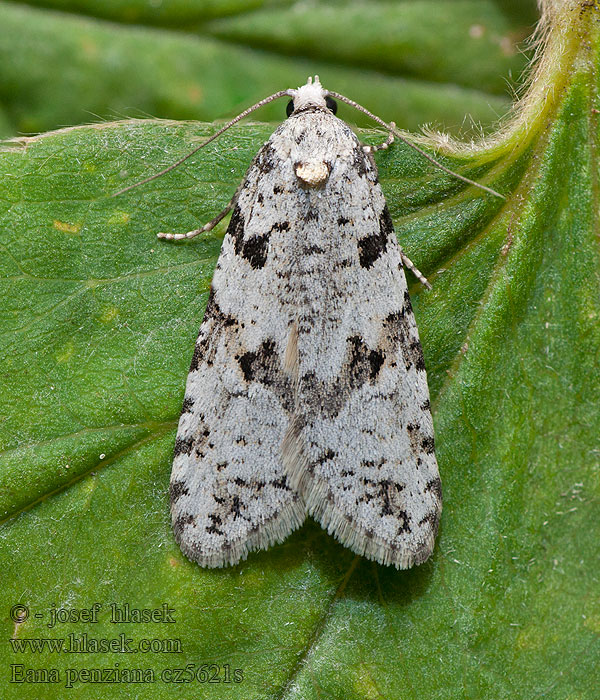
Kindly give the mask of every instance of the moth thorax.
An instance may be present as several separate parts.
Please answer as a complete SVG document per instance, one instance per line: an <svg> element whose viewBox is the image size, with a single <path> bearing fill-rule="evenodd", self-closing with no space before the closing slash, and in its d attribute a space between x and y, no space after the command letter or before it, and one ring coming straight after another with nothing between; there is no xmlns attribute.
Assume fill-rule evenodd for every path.
<svg viewBox="0 0 600 700"><path fill-rule="evenodd" d="M310 187L318 187L324 185L328 179L331 171L331 165L321 160L316 160L312 161L297 162L294 167L296 176L301 182L301 183Z"/></svg>

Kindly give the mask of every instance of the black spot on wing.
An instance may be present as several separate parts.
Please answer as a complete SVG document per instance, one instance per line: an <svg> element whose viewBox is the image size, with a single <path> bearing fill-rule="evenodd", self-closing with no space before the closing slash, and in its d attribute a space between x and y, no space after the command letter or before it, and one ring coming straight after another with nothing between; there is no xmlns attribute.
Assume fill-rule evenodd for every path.
<svg viewBox="0 0 600 700"><path fill-rule="evenodd" d="M258 381L264 382L269 380L269 376L273 374L274 365L277 358L274 340L269 339L264 341L256 352L247 352L240 356L238 362L244 376L244 378L247 382Z"/></svg>
<svg viewBox="0 0 600 700"><path fill-rule="evenodd" d="M321 465L328 461L332 461L337 457L337 453L331 449L328 449L322 453L315 463Z"/></svg>
<svg viewBox="0 0 600 700"><path fill-rule="evenodd" d="M407 329L405 321L403 309L389 314L382 322L382 329L385 335L387 344L395 348L397 345L405 342L407 335Z"/></svg>
<svg viewBox="0 0 600 700"><path fill-rule="evenodd" d="M216 325L227 327L235 325L238 323L236 318L229 314L225 314L221 309L216 299L214 288L211 287L203 320L202 322L211 321Z"/></svg>
<svg viewBox="0 0 600 700"><path fill-rule="evenodd" d="M439 526L440 513L438 509L429 511L419 522L418 525L422 527L423 525L428 524L434 537L436 537Z"/></svg>
<svg viewBox="0 0 600 700"><path fill-rule="evenodd" d="M372 235L358 240L359 260L361 267L369 269L380 257L387 249L388 238L394 233L393 224L386 204L379 219L379 231Z"/></svg>
<svg viewBox="0 0 600 700"><path fill-rule="evenodd" d="M200 343L196 343L191 363L190 372L198 369L203 355L204 348Z"/></svg>
<svg viewBox="0 0 600 700"><path fill-rule="evenodd" d="M411 341L408 347L406 355L407 359L407 368L412 363L417 371L425 371L425 365L422 347L419 341L415 339Z"/></svg>
<svg viewBox="0 0 600 700"><path fill-rule="evenodd" d="M302 254L305 256L317 255L321 255L326 254L326 250L320 246L312 244L307 246L302 249Z"/></svg>
<svg viewBox="0 0 600 700"><path fill-rule="evenodd" d="M195 404L195 400L193 398L189 397L185 397L184 400L182 407L181 414L192 412L193 408Z"/></svg>
<svg viewBox="0 0 600 700"><path fill-rule="evenodd" d="M234 246L238 246L238 240L243 242L244 228L244 220L242 216L240 208L236 205L234 208L227 230L226 235L230 235L233 240Z"/></svg>
<svg viewBox="0 0 600 700"><path fill-rule="evenodd" d="M257 155L254 164L263 175L271 172L275 168L279 161L274 148L271 143L266 143Z"/></svg>
<svg viewBox="0 0 600 700"><path fill-rule="evenodd" d="M244 517L242 514L242 510L245 509L238 495L233 495L231 502L231 512L234 520Z"/></svg>
<svg viewBox="0 0 600 700"><path fill-rule="evenodd" d="M395 513L395 517L398 521L398 524L396 534L398 536L411 532L409 516L405 510L400 510Z"/></svg>
<svg viewBox="0 0 600 700"><path fill-rule="evenodd" d="M389 516L393 516L398 519L408 528L408 520L406 512L403 508L404 502L400 495L406 486L390 479L371 479L367 477L362 477L361 482L364 488L356 503L365 502L369 503L373 501L380 505L380 517Z"/></svg>
<svg viewBox="0 0 600 700"><path fill-rule="evenodd" d="M386 359L386 354L384 348L370 349L360 336L353 336L348 338L346 356L340 374L334 380L326 381L318 379L314 371L307 372L301 379L300 389L303 396L308 402L307 410L331 418L338 414L351 392L365 384L375 382Z"/></svg>
<svg viewBox="0 0 600 700"><path fill-rule="evenodd" d="M284 475L276 479L271 480L267 483L272 487L280 490L287 491L291 491L291 489L287 482L287 477L288 476Z"/></svg>
<svg viewBox="0 0 600 700"><path fill-rule="evenodd" d="M232 215L229 226L226 233L231 236L235 253L248 261L253 268L261 268L266 264L269 233L261 235L254 235L247 239L244 238L244 220L241 214L240 208L236 206Z"/></svg>
<svg viewBox="0 0 600 700"><path fill-rule="evenodd" d="M426 486L424 490L426 492L432 492L437 498L440 503L442 500L442 491L441 478L437 477L427 482Z"/></svg>
<svg viewBox="0 0 600 700"><path fill-rule="evenodd" d="M381 234L387 236L394 236L394 231L393 222L386 203L383 209L382 213L381 213L379 222Z"/></svg>
<svg viewBox="0 0 600 700"><path fill-rule="evenodd" d="M241 254L250 264L255 269L261 269L265 264L267 260L267 254L269 234L258 235L253 236L246 240L235 248L237 254Z"/></svg>
<svg viewBox="0 0 600 700"><path fill-rule="evenodd" d="M189 455L192 451L194 447L194 439L195 438L191 437L184 439L177 437L175 442L174 451L173 457L175 458L181 454Z"/></svg>
<svg viewBox="0 0 600 700"><path fill-rule="evenodd" d="M180 497L190 494L185 481L179 480L175 480L170 483L169 491L171 503L175 503Z"/></svg>
<svg viewBox="0 0 600 700"><path fill-rule="evenodd" d="M373 381L377 376L384 362L385 358L384 354L382 350L371 350L359 336L354 336L348 339L350 347L349 360L346 366L348 382L353 388L360 386L367 381Z"/></svg>
<svg viewBox="0 0 600 700"><path fill-rule="evenodd" d="M276 349L275 342L271 339L266 339L256 351L248 351L236 357L239 366L246 382L257 382L271 389L277 396L284 410L289 411L293 408L293 391L288 375L282 372L280 360Z"/></svg>
<svg viewBox="0 0 600 700"><path fill-rule="evenodd" d="M407 370L414 366L417 371L425 371L425 365L422 347L418 338L410 300L407 292L404 299L403 308L399 311L389 314L384 320L382 326L389 343L392 347L400 347L405 364Z"/></svg>
<svg viewBox="0 0 600 700"><path fill-rule="evenodd" d="M178 539L182 533L185 526L194 523L194 516L190 514L182 514L175 519L173 523L173 529L176 539Z"/></svg>
<svg viewBox="0 0 600 700"><path fill-rule="evenodd" d="M231 236L235 253L248 261L254 269L261 269L267 263L269 242L272 233L288 231L291 225L288 221L278 222L272 225L270 230L262 234L258 234L245 238L245 234L244 221L240 209L236 206L231 218L227 233Z"/></svg>
<svg viewBox="0 0 600 700"><path fill-rule="evenodd" d="M422 459L418 456L424 452L431 455L434 451L434 439L430 432L431 428L418 423L408 423L405 427L407 432L414 456L417 458L417 468L422 463Z"/></svg>
<svg viewBox="0 0 600 700"><path fill-rule="evenodd" d="M205 362L209 366L213 364L216 353L217 341L224 330L231 327L235 327L239 324L236 318L222 311L217 301L214 288L211 286L210 293L205 312L199 335L195 348L191 364L190 371L197 370L201 362Z"/></svg>
<svg viewBox="0 0 600 700"><path fill-rule="evenodd" d="M433 454L435 450L434 449L434 440L433 436L425 436L422 440L422 449L428 454Z"/></svg>
<svg viewBox="0 0 600 700"><path fill-rule="evenodd" d="M208 515L209 520L211 520L211 525L206 527L206 532L210 534L222 535L225 533L218 526L222 524L222 519L217 513L212 513Z"/></svg>
<svg viewBox="0 0 600 700"><path fill-rule="evenodd" d="M359 175L359 176L363 177L370 171L368 158L362 147L359 145L354 149L353 162L353 167Z"/></svg>
<svg viewBox="0 0 600 700"><path fill-rule="evenodd" d="M353 167L360 177L365 177L373 184L378 184L378 173L376 164L371 154L365 152L360 144L357 144L353 156Z"/></svg>

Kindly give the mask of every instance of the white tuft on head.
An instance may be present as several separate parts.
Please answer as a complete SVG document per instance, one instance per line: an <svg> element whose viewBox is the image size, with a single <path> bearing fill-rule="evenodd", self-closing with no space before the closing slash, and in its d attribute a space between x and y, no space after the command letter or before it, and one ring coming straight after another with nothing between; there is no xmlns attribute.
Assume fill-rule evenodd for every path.
<svg viewBox="0 0 600 700"><path fill-rule="evenodd" d="M294 111L311 106L316 106L326 108L326 103L325 98L328 93L322 86L317 75L313 78L309 77L306 84L294 90L290 90L294 106Z"/></svg>

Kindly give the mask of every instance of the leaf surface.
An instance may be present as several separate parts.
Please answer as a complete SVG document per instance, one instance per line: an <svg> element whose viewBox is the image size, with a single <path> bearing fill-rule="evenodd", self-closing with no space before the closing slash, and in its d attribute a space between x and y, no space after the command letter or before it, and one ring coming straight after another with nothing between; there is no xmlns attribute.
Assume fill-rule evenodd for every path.
<svg viewBox="0 0 600 700"><path fill-rule="evenodd" d="M113 649L84 654L21 651L12 643L3 645L2 698L106 698L106 687L82 675L83 669L143 670L147 682L112 683L110 698L390 698L397 699L512 698L595 699L600 658L600 594L597 580L600 473L600 259L598 247L598 8L591 2L549 4L549 40L520 117L491 146L444 158L445 163L507 194L503 202L443 174L401 143L377 155L381 179L401 244L434 285L429 294L410 283L428 370L445 501L440 534L432 559L414 570L399 572L355 557L311 521L283 543L226 570L204 570L184 559L171 534L167 491L175 433L187 372L225 226L189 244L171 245L154 240L156 231L186 231L209 219L227 203L251 159L273 127L254 123L233 129L167 176L113 199L109 194L166 166L215 129L214 125L135 121L76 128L5 144L0 154L1 337L0 532L4 640L91 638L164 641L150 653L121 653ZM135 608L172 608L172 622L112 623L110 604ZM65 621L49 627L51 609L84 610L99 602L97 621ZM29 669L58 669L58 683L8 683L11 663L17 679ZM17 603L28 607L29 617L18 624L8 610ZM194 681L174 682L172 668L198 672ZM382 135L363 131L363 139L375 143Z"/></svg>
<svg viewBox="0 0 600 700"><path fill-rule="evenodd" d="M35 133L70 125L129 117L152 117L210 120L234 114L275 91L304 84L308 75L319 74L323 81L405 128L416 129L427 122L477 134L480 128L489 129L510 107L510 95L526 62L522 44L532 28L534 0L523 0L521 10L508 12L498 0L412 0L395 4L383 0L303 3L256 0L41 0L24 3L0 2L0 104L7 116L0 115L0 134ZM261 119L279 121L284 114L278 105L263 110ZM359 114L358 123L369 125Z"/></svg>

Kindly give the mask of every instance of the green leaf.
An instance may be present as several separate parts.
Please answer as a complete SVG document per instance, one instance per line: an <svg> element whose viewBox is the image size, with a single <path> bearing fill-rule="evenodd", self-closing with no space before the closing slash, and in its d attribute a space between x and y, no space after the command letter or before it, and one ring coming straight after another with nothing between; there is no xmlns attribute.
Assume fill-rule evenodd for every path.
<svg viewBox="0 0 600 700"><path fill-rule="evenodd" d="M395 5L385 0L301 3L229 0L49 0L16 4L0 1L0 104L6 112L6 125L0 118L0 133L32 133L96 120L144 116L210 120L237 112L279 89L305 84L307 75L319 74L324 81L405 128L416 129L425 123L442 124L455 131L487 129L510 108L509 94L526 61L519 48L530 31L532 0L523 0L521 11L508 13L498 0L413 0ZM279 121L282 117L281 107L275 105L266 109L261 118ZM360 115L354 119L364 126L370 123Z"/></svg>
<svg viewBox="0 0 600 700"><path fill-rule="evenodd" d="M357 2L344 5L343 12L337 4L301 4L291 12L287 7L269 7L246 16L229 17L208 23L208 31L228 40L300 55L308 52L328 60L363 65L412 78L442 84L456 84L477 90L483 85L493 94L505 94L506 84L502 73L520 69L522 65L509 37L509 23L496 3L467 0L442 4L428 0L394 4ZM503 63L505 71L497 70Z"/></svg>
<svg viewBox="0 0 600 700"><path fill-rule="evenodd" d="M546 3L547 41L528 94L507 129L486 147L447 147L444 163L507 194L504 202L443 174L401 143L377 156L381 179L403 248L434 284L432 293L411 287L427 363L445 501L440 535L432 559L414 570L399 572L355 557L311 521L282 544L225 570L203 570L183 557L171 534L167 491L175 433L188 367L225 226L187 245L156 242L156 231L185 231L216 214L232 195L251 158L273 128L264 124L236 127L167 176L113 199L111 193L166 166L215 129L212 125L135 121L75 128L7 143L0 153L1 339L0 486L3 637L0 685L2 698L286 698L403 699L506 698L595 699L600 658L600 591L597 580L600 473L600 254L598 248L598 80L600 12L594 2ZM147 653L18 651L26 639L82 637L101 639L161 640L170 646ZM174 608L164 621L112 624L110 603L138 608ZM52 606L70 611L88 609L99 602L97 618L50 623ZM164 670L202 667L213 664L208 678L176 683ZM33 669L57 669L57 683L17 682ZM110 691L85 669L114 669ZM14 623L9 608L27 605L29 618ZM131 683L120 673L144 670L146 682ZM365 141L382 137L363 131Z"/></svg>

